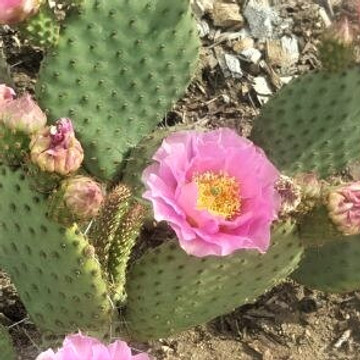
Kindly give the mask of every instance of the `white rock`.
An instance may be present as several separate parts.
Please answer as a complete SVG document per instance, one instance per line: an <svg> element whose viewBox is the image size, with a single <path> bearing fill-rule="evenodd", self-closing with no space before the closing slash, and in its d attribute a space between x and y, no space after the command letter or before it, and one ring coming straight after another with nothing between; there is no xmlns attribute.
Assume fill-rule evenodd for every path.
<svg viewBox="0 0 360 360"><path fill-rule="evenodd" d="M256 38L261 40L273 37L274 24L278 24L282 21L279 16L274 9L270 7L268 1L264 0L249 0L244 12L244 15L248 22L252 36Z"/></svg>

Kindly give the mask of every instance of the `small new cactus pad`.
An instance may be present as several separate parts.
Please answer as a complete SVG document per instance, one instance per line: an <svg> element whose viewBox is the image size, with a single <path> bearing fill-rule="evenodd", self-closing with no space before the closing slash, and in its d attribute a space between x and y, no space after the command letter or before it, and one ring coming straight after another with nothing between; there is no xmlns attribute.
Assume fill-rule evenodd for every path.
<svg viewBox="0 0 360 360"><path fill-rule="evenodd" d="M360 108L358 100L360 96L360 66L355 66L342 71L331 73L323 71L308 74L295 79L266 104L261 114L255 121L252 138L266 153L279 169L289 175L294 175L297 171L304 172L317 172L322 178L340 170L350 162L360 157L360 150L358 143L360 136Z"/></svg>
<svg viewBox="0 0 360 360"><path fill-rule="evenodd" d="M14 350L11 339L8 332L6 328L0 324L0 358L6 360L15 360L16 358Z"/></svg>
<svg viewBox="0 0 360 360"><path fill-rule="evenodd" d="M125 321L133 338L140 340L165 337L199 324L206 322L239 306L252 301L285 278L297 265L304 251L294 230L296 228L288 222L273 230L272 245L265 255L253 250L246 250L240 251L230 256L197 258L186 254L179 246L177 242L169 241L154 249L150 250L139 259L129 271L127 284L127 306L125 314Z"/></svg>
<svg viewBox="0 0 360 360"><path fill-rule="evenodd" d="M96 218L89 231L89 238L93 246L95 247L98 258L101 264L105 268L107 268L109 252L110 247L119 226L130 205L131 190L125 185L119 184L107 196L100 210L98 217Z"/></svg>
<svg viewBox="0 0 360 360"><path fill-rule="evenodd" d="M142 136L154 129L174 102L183 94L190 81L197 62L199 42L195 25L192 20L189 0L167 1L169 0L90 0L85 2L78 15L70 15L66 22L66 27L53 54L46 58L41 69L37 89L37 96L43 107L48 109L53 120L61 116L67 116L74 120L76 132L86 152L85 165L90 172L99 177L106 179L112 178L128 149L136 145Z"/></svg>
<svg viewBox="0 0 360 360"><path fill-rule="evenodd" d="M26 175L20 171L13 171L2 165L0 169L0 265L10 275L25 306L32 319L40 328L61 334L81 329L97 330L102 329L109 320L111 308L107 295L107 287L102 277L100 265L94 255L93 249L75 225L71 228L67 229L48 220L46 216L46 205L41 196L30 190Z"/></svg>
<svg viewBox="0 0 360 360"><path fill-rule="evenodd" d="M317 248L310 248L306 249L304 257L300 263L299 268L290 276L296 281L308 287L327 292L348 292L360 289L360 235L344 237L341 241L333 241Z"/></svg>
<svg viewBox="0 0 360 360"><path fill-rule="evenodd" d="M140 204L133 204L130 208L128 212L123 218L116 232L110 248L108 268L111 279L114 284L114 300L119 304L124 304L126 297L125 287L126 281L126 275L128 264L131 254L131 252L135 244L141 228L145 210Z"/></svg>

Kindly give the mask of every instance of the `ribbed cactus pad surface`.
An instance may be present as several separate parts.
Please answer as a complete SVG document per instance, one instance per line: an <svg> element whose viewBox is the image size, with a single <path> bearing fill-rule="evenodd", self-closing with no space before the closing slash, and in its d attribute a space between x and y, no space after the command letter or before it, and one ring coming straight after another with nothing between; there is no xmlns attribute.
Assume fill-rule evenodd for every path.
<svg viewBox="0 0 360 360"><path fill-rule="evenodd" d="M265 255L254 251L240 251L231 256L198 258L188 255L173 241L167 242L145 254L132 268L128 274L127 289L128 298L125 316L125 321L130 330L130 334L133 338L141 340L165 337L199 324L206 322L239 306L252 301L285 278L297 265L300 260L303 250L299 240L293 232L294 228L288 224L277 228L273 233L272 246Z"/></svg>
<svg viewBox="0 0 360 360"><path fill-rule="evenodd" d="M272 99L265 106L260 116L256 119L253 131L252 138L267 154L280 170L291 175L298 171L316 171L323 177L340 170L350 162L360 157L360 149L358 145L360 137L360 66L355 66L346 70L332 73L321 71L299 77L286 86Z"/></svg>
<svg viewBox="0 0 360 360"><path fill-rule="evenodd" d="M352 236L350 237L344 237L342 241L336 241L328 243L321 247L317 248L310 248L306 250L305 255L298 268L291 276L295 280L302 284L311 288L327 292L346 292L360 289L360 236Z"/></svg>
<svg viewBox="0 0 360 360"><path fill-rule="evenodd" d="M32 319L40 328L62 334L81 329L98 329L108 322L111 308L107 296L107 287L102 278L101 270L92 248L88 243L85 237L77 230L76 226L66 229L49 221L46 217L46 205L41 196L30 190L26 176L20 171L14 172L4 166L0 166L0 263L2 268L9 273L26 308Z"/></svg>
<svg viewBox="0 0 360 360"><path fill-rule="evenodd" d="M188 0L169 1L165 0L87 0L84 4L80 14L69 17L55 52L45 60L41 70L37 88L37 95L41 105L49 110L52 120L65 116L72 118L75 123L75 129L85 149L85 165L95 175L107 179L113 176L125 153L158 124L174 102L183 94L190 81L197 62L199 42L195 25L192 19Z"/></svg>
<svg viewBox="0 0 360 360"><path fill-rule="evenodd" d="M6 328L0 324L0 358L6 360L15 360L16 358L14 350L11 339Z"/></svg>

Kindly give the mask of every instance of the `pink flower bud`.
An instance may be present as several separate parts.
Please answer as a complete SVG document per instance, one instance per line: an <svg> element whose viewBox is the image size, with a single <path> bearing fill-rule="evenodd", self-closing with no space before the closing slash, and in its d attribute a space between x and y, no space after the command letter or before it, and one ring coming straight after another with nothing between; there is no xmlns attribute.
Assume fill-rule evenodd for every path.
<svg viewBox="0 0 360 360"><path fill-rule="evenodd" d="M0 112L1 110L1 106L7 102L7 101L12 100L15 96L16 95L14 90L10 87L9 87L4 84L0 84Z"/></svg>
<svg viewBox="0 0 360 360"><path fill-rule="evenodd" d="M14 100L9 100L4 103L0 107L0 119L7 128L14 130L25 132L27 134L31 134L41 129L46 125L47 119L45 114L35 102L34 102L29 94L26 94Z"/></svg>
<svg viewBox="0 0 360 360"><path fill-rule="evenodd" d="M11 24L15 24L23 21L37 12L41 4L42 0L0 0L0 25Z"/></svg>
<svg viewBox="0 0 360 360"><path fill-rule="evenodd" d="M30 145L32 162L38 165L42 171L55 172L61 175L67 175L77 170L80 166L83 160L84 156L83 150L80 142L76 139L71 120L66 118L60 118L54 126L47 127L43 130L33 135Z"/></svg>
<svg viewBox="0 0 360 360"><path fill-rule="evenodd" d="M77 176L64 182L62 186L64 193L64 201L67 208L71 213L80 219L89 219L96 216L100 208L104 198L104 193L99 183L96 182L89 177L81 176Z"/></svg>
<svg viewBox="0 0 360 360"><path fill-rule="evenodd" d="M339 230L341 232L345 235L354 235L360 233L360 183L359 181L340 186L329 193L327 205L329 213L329 217Z"/></svg>

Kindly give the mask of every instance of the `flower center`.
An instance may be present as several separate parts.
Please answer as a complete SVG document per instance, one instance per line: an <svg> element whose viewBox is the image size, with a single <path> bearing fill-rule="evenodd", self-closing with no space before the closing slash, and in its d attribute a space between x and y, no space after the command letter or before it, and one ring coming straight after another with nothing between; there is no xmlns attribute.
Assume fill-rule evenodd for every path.
<svg viewBox="0 0 360 360"><path fill-rule="evenodd" d="M236 215L240 212L241 205L240 190L239 184L235 178L230 176L223 172L215 173L208 171L202 174L194 175L193 180L197 185L198 192L197 203L197 208L200 210L205 210L214 215L219 215L227 219L229 219Z"/></svg>

